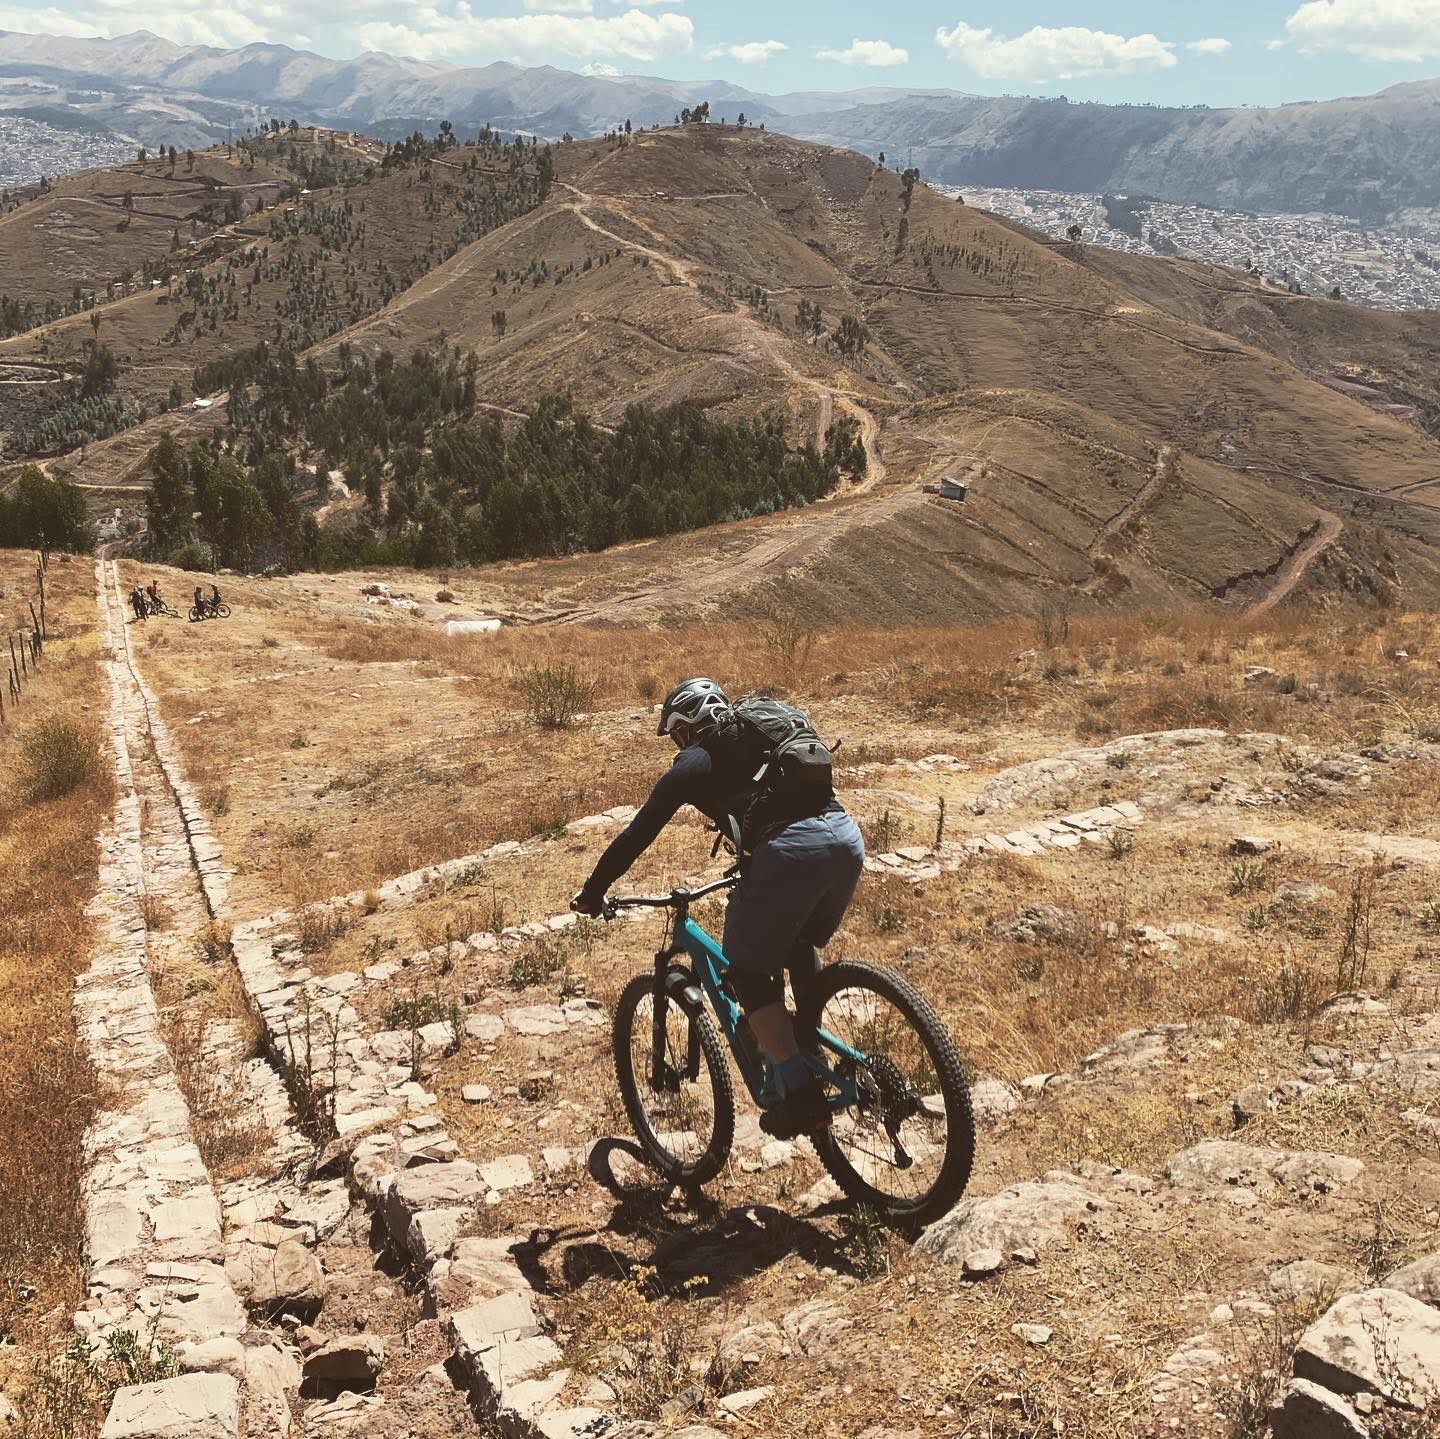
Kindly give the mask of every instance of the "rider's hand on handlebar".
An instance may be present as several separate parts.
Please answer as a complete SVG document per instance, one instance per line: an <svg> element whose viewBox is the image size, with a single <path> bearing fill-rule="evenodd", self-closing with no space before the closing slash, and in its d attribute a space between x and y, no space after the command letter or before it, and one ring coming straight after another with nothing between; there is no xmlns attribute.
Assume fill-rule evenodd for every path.
<svg viewBox="0 0 1440 1439"><path fill-rule="evenodd" d="M570 909L578 914L594 917L602 917L604 910L604 899L595 900L582 890L573 897L570 904Z"/></svg>

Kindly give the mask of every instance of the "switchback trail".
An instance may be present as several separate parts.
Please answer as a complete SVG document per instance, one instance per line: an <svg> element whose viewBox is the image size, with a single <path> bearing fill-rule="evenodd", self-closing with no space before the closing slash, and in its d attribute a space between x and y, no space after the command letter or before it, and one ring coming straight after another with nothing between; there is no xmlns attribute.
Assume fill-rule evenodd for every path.
<svg viewBox="0 0 1440 1439"><path fill-rule="evenodd" d="M1320 515L1319 526L1313 535L1296 549L1282 564L1269 591L1246 607L1246 613L1253 615L1268 612L1288 597L1295 589L1313 561L1333 544L1343 531L1343 522L1335 515L1325 512Z"/></svg>
<svg viewBox="0 0 1440 1439"><path fill-rule="evenodd" d="M835 404L855 418L860 427L860 437L866 456L866 476L850 493L863 493L883 484L888 472L879 455L877 441L880 426L871 411L860 403L854 392L838 389L802 372L780 351L774 332L755 316L743 313L726 317L739 320L752 329L760 348L773 365L789 381L812 392L820 400L822 417ZM655 247L621 235L602 226L589 215L588 207L596 202L593 196L573 185L559 182L576 196L576 200L564 206L575 214L585 227L620 245L643 254L665 269L677 282L693 289L699 288L691 263ZM615 201L607 199L599 202L656 239L660 239L650 227L637 220Z"/></svg>

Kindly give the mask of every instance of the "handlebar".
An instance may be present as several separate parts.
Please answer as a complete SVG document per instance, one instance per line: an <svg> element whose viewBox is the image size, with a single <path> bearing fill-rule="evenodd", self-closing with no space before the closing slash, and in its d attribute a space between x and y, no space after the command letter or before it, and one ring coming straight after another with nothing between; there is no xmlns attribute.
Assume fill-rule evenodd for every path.
<svg viewBox="0 0 1440 1439"><path fill-rule="evenodd" d="M652 908L687 909L691 903L718 891L732 887L739 882L739 875L732 870L717 880L694 890L678 888L663 896L632 896L606 899L601 917L611 920L619 910L630 908Z"/></svg>

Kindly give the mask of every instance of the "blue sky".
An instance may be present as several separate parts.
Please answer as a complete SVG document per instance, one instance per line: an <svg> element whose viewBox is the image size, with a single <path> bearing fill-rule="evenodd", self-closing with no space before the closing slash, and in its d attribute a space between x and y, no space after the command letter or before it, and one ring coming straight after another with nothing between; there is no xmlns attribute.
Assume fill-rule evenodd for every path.
<svg viewBox="0 0 1440 1439"><path fill-rule="evenodd" d="M0 28L115 35L146 27L180 41L235 45L261 40L287 43L343 58L368 48L463 64L505 59L596 71L726 79L764 91L880 85L953 88L978 93L1063 93L1075 98L1174 103L1261 104L1371 92L1402 80L1440 74L1440 0L1208 0L1205 4L1139 3L1132 0L1031 0L877 4L850 0L798 4L793 0L346 0L222 0L186 11L142 6L135 0L0 0Z"/></svg>

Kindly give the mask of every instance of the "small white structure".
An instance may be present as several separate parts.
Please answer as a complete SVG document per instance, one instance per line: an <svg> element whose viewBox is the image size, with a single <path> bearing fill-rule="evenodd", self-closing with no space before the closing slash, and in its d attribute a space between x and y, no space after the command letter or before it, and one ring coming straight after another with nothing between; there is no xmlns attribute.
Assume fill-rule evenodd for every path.
<svg viewBox="0 0 1440 1439"><path fill-rule="evenodd" d="M494 634L501 629L501 620L492 618L469 620L447 620L443 627L444 635L448 638L470 635Z"/></svg>
<svg viewBox="0 0 1440 1439"><path fill-rule="evenodd" d="M963 503L968 499L969 485L949 475L941 477L938 483L925 485L923 492Z"/></svg>
<svg viewBox="0 0 1440 1439"><path fill-rule="evenodd" d="M199 411L206 411L214 407L215 401L213 398L208 398L196 397L191 403L191 409Z"/></svg>

